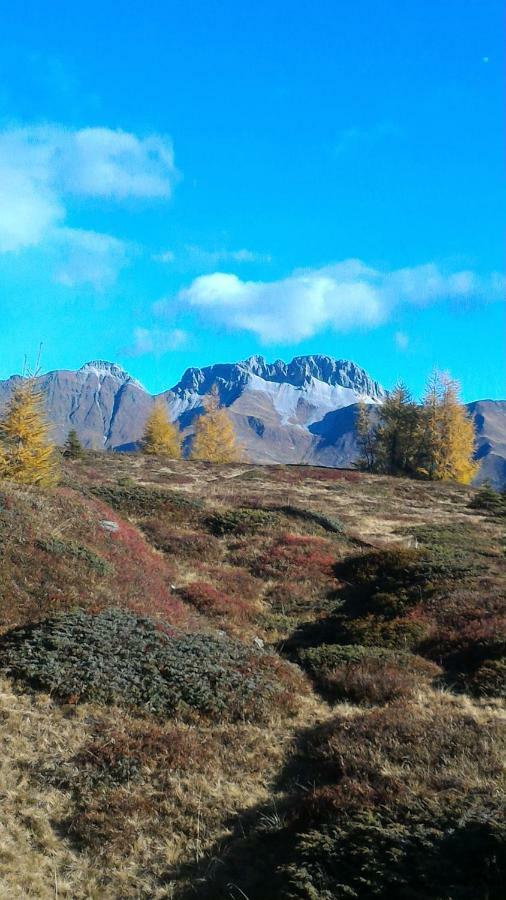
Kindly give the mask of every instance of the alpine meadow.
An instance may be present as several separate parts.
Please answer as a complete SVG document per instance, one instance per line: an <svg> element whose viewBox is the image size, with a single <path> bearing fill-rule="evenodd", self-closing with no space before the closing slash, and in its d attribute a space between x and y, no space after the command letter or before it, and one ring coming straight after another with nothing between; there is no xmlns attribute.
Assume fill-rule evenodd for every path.
<svg viewBox="0 0 506 900"><path fill-rule="evenodd" d="M504 22L500 0L348 4L344 0L153 3L138 8L87 0L82 5L29 0L3 8L0 38L0 308L3 315L0 400L0 900L504 900L506 879L506 441L503 197Z"/></svg>

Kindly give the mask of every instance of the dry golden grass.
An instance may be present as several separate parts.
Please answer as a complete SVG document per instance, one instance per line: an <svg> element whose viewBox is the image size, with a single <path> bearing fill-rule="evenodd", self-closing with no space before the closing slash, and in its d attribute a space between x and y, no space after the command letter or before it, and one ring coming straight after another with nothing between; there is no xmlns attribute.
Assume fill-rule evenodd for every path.
<svg viewBox="0 0 506 900"><path fill-rule="evenodd" d="M414 538L403 530L413 526L471 524L492 553L489 576L496 589L501 577L503 539L498 524L467 508L472 491L467 488L300 467L259 467L238 463L222 467L178 461L163 464L141 455L86 454L84 459L65 463L66 485L48 494L3 485L7 507L3 539L7 552L0 559L2 629L78 604L97 608L116 603L160 616L165 593L193 630L225 629L250 644L257 636L274 646L295 627L327 616L329 599L340 586L330 565L369 546L413 545ZM4 677L0 682L0 899L61 898L76 900L170 900L192 885L198 866L217 856L255 809L275 817L286 796L277 778L296 750L300 735L333 720L344 723L376 713L344 702L330 708L307 683L307 694L301 694L297 711L275 709L269 725L160 722L89 704L62 707L43 694L21 693ZM164 488L203 503L199 521L172 521L165 515L163 533L156 533L157 511L132 515L101 505L92 495L92 488L119 483L134 488ZM506 710L499 700L480 700L422 686L409 700L409 708L420 721L471 720L485 730L492 722L506 721ZM210 536L203 519L208 512L244 506L270 509L289 505L342 522L345 535L330 534L314 523L279 514L276 524L245 535ZM44 577L29 568L28 548L47 538L82 544L114 568L103 575L85 562L40 551ZM202 582L226 596L231 610L203 613L184 602L183 588ZM473 791L500 791L500 782L480 773L476 758L459 759L459 776ZM100 517L123 521L127 544L110 553L109 536L97 525ZM379 753L377 763L385 776L405 780L409 761L397 766ZM419 759L408 778L421 785L425 776ZM126 779L117 772L133 759L136 767ZM245 601L245 607L233 607L235 597ZM198 552L190 544L199 539Z"/></svg>

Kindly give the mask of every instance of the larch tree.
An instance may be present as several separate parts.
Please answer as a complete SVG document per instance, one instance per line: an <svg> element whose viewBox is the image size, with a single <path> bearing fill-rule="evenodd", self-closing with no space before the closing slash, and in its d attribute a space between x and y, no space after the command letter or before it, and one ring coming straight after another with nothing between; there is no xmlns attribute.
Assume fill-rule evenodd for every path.
<svg viewBox="0 0 506 900"><path fill-rule="evenodd" d="M242 457L242 451L237 439L231 422L225 409L220 406L218 391L215 385L209 396L204 399L204 412L197 418L190 457L193 460L203 460L218 463L226 463L240 461Z"/></svg>
<svg viewBox="0 0 506 900"><path fill-rule="evenodd" d="M50 427L45 418L43 393L38 389L35 377L27 377L15 389L8 403L3 419L0 423L0 437L1 453L0 464L3 477L28 485L47 487L55 485L59 479L59 462L57 450L50 436Z"/></svg>
<svg viewBox="0 0 506 900"><path fill-rule="evenodd" d="M141 444L142 450L145 454L175 459L179 459L181 455L181 439L178 427L169 421L166 404L159 400L154 405L146 420L144 432Z"/></svg>
<svg viewBox="0 0 506 900"><path fill-rule="evenodd" d="M430 478L436 480L452 480L465 484L471 482L480 465L474 461L475 439L473 424L459 400L459 384L444 374L434 373L429 380L423 403L424 422L422 456L424 473Z"/></svg>

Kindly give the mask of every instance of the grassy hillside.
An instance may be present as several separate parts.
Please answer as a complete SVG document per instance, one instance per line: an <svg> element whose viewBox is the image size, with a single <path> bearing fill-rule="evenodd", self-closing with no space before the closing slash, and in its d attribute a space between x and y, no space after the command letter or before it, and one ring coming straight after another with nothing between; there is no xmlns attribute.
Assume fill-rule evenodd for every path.
<svg viewBox="0 0 506 900"><path fill-rule="evenodd" d="M147 898L286 900L381 897L402 900L500 900L506 874L504 782L506 644L504 515L494 507L481 508L472 489L305 467L221 466L92 453L66 465L62 486L46 493L0 483L0 715L2 720L0 766L0 897L5 898Z"/></svg>

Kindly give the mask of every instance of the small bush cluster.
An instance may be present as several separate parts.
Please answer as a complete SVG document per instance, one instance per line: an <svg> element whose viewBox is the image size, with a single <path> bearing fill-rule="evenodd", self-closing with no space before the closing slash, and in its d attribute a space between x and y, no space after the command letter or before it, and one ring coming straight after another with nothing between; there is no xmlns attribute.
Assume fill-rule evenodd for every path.
<svg viewBox="0 0 506 900"><path fill-rule="evenodd" d="M469 508L479 510L489 514L491 517L506 517L506 491L498 492L488 485L484 485L473 497L468 504Z"/></svg>
<svg viewBox="0 0 506 900"><path fill-rule="evenodd" d="M193 606L200 612L213 618L226 618L233 622L245 622L250 618L252 611L251 603L241 598L229 596L208 583L200 581L194 581L180 589L179 593L183 600Z"/></svg>
<svg viewBox="0 0 506 900"><path fill-rule="evenodd" d="M387 703L400 697L409 696L416 687L433 679L440 674L440 668L433 663L407 652L390 650L383 647L370 647L359 645L321 645L317 647L300 650L297 655L299 663L308 671L316 686L329 700L347 700L351 702L371 705Z"/></svg>
<svg viewBox="0 0 506 900"><path fill-rule="evenodd" d="M504 793L501 788L502 756L505 734L501 723L492 718L486 721L475 719L443 696L430 709L407 700L395 700L390 706L347 718L339 718L304 732L277 785L287 799L279 802L277 817L269 817L262 810L248 834L232 842L221 868L216 869L200 896L214 900L226 896L226 886L235 885L238 891L231 896L246 896L251 900L367 900L376 897L391 900L498 900L502 897L506 870L506 829L503 816Z"/></svg>
<svg viewBox="0 0 506 900"><path fill-rule="evenodd" d="M217 536L232 535L243 535L272 527L276 523L277 515L269 510L257 508L240 507L216 511L205 518L204 523L211 533Z"/></svg>
<svg viewBox="0 0 506 900"><path fill-rule="evenodd" d="M289 517L305 521L318 526L325 531L335 534L342 534L344 530L342 524L338 519L329 517L320 513L317 513L307 509L290 505L285 505L274 508Z"/></svg>
<svg viewBox="0 0 506 900"><path fill-rule="evenodd" d="M163 773L187 771L196 765L201 769L211 761L212 754L206 743L205 736L193 728L183 728L177 725L162 726L157 722L142 718L140 722L130 721L126 727L119 724L112 727L102 723L98 723L92 736L67 765L58 775L60 785L75 780L77 770L81 793L92 789L123 785L141 778L143 774Z"/></svg>
<svg viewBox="0 0 506 900"><path fill-rule="evenodd" d="M258 577L265 578L280 578L310 580L317 578L332 579L332 568L335 562L335 552L332 544L328 539L306 535L284 534L274 541L265 553L252 561L252 573Z"/></svg>
<svg viewBox="0 0 506 900"><path fill-rule="evenodd" d="M212 535L186 530L177 530L164 519L151 518L141 522L142 530L146 535L151 544L177 562L188 560L209 560L216 559L220 554L220 545L216 538Z"/></svg>
<svg viewBox="0 0 506 900"><path fill-rule="evenodd" d="M117 704L167 717L185 715L194 711L210 717L230 720L263 718L286 690L283 680L283 663L268 654L225 637L169 631L149 619L118 609L108 609L94 616L78 611L10 631L0 639L0 666L12 677L67 701L93 701L105 704Z"/></svg>
<svg viewBox="0 0 506 900"><path fill-rule="evenodd" d="M93 495L118 510L132 516L152 516L154 512L169 515L172 522L191 522L197 519L203 508L203 502L197 499L188 497L181 493L173 492L155 487L149 487L137 484L133 486L105 484L107 485L95 485L90 489Z"/></svg>
<svg viewBox="0 0 506 900"><path fill-rule="evenodd" d="M437 557L428 551L408 548L398 548L393 550L375 551L350 558L340 565L337 571L338 576L351 584L356 598L366 611L392 618L402 614L431 595L435 588L443 582L459 580L472 569L465 561Z"/></svg>
<svg viewBox="0 0 506 900"><path fill-rule="evenodd" d="M74 541L64 541L58 538L52 537L41 539L36 540L36 547L55 557L65 557L82 561L92 570L100 575L105 575L112 572L112 567L107 561L87 547L81 545Z"/></svg>

